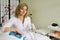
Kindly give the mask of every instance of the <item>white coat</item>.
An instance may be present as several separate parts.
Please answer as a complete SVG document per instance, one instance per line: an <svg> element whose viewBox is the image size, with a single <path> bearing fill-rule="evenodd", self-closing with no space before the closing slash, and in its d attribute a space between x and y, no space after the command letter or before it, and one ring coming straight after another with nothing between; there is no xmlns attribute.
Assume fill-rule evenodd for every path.
<svg viewBox="0 0 60 40"><path fill-rule="evenodd" d="M33 31L28 31L32 28L31 25L31 21L29 17L26 17L23 24L22 23L20 19L15 17L14 17L10 19L7 24L4 25L4 29L6 27L12 27L12 25L14 25L19 29L23 31L26 37L26 40L51 40L49 38L40 34L32 32Z"/></svg>

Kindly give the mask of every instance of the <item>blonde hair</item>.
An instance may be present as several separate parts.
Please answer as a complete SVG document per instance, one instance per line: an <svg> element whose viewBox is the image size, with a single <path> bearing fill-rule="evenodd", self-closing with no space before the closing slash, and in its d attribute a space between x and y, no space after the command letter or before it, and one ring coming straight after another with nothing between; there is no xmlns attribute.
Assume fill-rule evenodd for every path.
<svg viewBox="0 0 60 40"><path fill-rule="evenodd" d="M19 18L18 17L19 13L20 13L20 9L23 9L24 6L26 6L28 11L28 6L26 3L21 3L23 4L18 4L18 5L15 10L15 17ZM26 13L25 17L27 15Z"/></svg>

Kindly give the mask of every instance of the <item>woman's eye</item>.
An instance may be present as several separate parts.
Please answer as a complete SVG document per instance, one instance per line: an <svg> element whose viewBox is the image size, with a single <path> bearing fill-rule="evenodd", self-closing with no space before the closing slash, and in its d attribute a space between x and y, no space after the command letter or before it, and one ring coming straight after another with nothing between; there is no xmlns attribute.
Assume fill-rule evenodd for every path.
<svg viewBox="0 0 60 40"><path fill-rule="evenodd" d="M27 9L26 9L22 9L20 10L27 11Z"/></svg>

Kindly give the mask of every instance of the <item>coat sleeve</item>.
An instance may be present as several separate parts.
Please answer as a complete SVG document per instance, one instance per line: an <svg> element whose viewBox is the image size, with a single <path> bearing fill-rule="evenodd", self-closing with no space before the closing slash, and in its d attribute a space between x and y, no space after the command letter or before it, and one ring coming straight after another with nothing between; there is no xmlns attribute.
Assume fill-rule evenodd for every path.
<svg viewBox="0 0 60 40"><path fill-rule="evenodd" d="M28 21L28 25L27 23L28 29L32 29L31 22L31 20L29 16L27 20Z"/></svg>
<svg viewBox="0 0 60 40"><path fill-rule="evenodd" d="M12 18L4 25L3 26L2 32L3 30L4 32L4 28L7 27L11 27L12 26L14 22L14 18Z"/></svg>

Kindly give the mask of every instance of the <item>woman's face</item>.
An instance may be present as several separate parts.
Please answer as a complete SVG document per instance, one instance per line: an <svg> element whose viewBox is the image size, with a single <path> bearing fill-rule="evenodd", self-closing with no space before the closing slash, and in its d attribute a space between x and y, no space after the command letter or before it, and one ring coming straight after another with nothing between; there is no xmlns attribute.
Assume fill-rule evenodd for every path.
<svg viewBox="0 0 60 40"><path fill-rule="evenodd" d="M20 14L21 16L25 16L25 15L27 11L27 7L25 6L21 9L20 10Z"/></svg>

